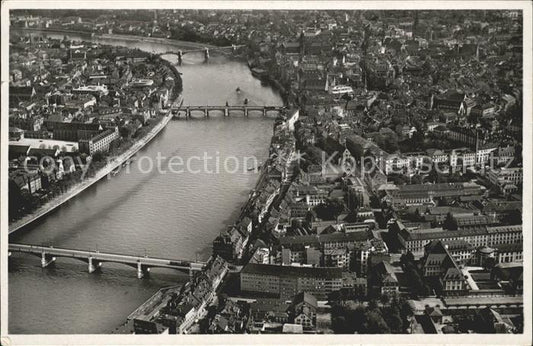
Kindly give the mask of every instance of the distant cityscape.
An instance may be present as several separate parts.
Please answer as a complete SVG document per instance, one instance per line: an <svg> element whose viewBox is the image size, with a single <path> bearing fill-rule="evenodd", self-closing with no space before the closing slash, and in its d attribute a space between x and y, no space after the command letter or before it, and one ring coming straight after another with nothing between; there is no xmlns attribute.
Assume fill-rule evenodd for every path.
<svg viewBox="0 0 533 346"><path fill-rule="evenodd" d="M524 333L522 197L523 179L522 137L523 19L521 10L372 11L192 10L11 10L10 15L9 64L9 232L16 235L92 185L139 159L144 147L159 145L152 141L169 123L213 117L271 117L272 136L266 161L249 168L258 174L256 185L226 229L212 237L212 253L207 261L149 256L82 251L45 244L19 244L10 238L10 257L38 255L43 269L67 256L84 261L92 274L105 262L124 263L136 269L138 277L146 279L151 267L178 269L191 276L186 283L162 288L111 330L118 334L446 334L499 333L520 334ZM281 94L284 106L256 103L250 95L241 103L190 105L183 96L185 84L181 73L186 57L196 54L206 64L220 56L246 63L252 75ZM149 51L112 44L116 40L175 46L175 51Z"/></svg>

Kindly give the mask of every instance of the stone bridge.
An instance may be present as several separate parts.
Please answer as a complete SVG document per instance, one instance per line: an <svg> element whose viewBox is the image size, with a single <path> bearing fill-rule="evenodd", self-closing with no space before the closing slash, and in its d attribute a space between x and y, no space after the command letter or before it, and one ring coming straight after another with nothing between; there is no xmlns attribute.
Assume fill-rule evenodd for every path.
<svg viewBox="0 0 533 346"><path fill-rule="evenodd" d="M94 272L101 267L104 262L120 263L137 269L137 274L138 278L142 278L149 272L152 267L175 269L192 275L194 271L200 271L205 267L206 263L193 261L148 257L149 256L135 256L111 253L62 248L58 248L51 246L41 246L25 244L18 244L10 243L8 247L8 255L10 256L14 253L26 253L41 257L41 266L44 268L53 263L60 257L64 257L77 259L87 263L89 273Z"/></svg>

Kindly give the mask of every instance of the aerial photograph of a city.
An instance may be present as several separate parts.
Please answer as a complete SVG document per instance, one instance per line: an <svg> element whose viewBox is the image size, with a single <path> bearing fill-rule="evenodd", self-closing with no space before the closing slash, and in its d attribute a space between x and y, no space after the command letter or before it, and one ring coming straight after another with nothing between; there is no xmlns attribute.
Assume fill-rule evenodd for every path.
<svg viewBox="0 0 533 346"><path fill-rule="evenodd" d="M523 116L525 103L531 103L531 90L524 91L524 34L523 9L452 9L330 9L10 9L5 19L2 84L7 90L2 106L2 152L3 221L4 307L2 335L141 334L262 334L370 334L439 335L508 334L510 339L531 331L530 284L523 276L531 271L531 224L531 200L525 150L532 115Z"/></svg>

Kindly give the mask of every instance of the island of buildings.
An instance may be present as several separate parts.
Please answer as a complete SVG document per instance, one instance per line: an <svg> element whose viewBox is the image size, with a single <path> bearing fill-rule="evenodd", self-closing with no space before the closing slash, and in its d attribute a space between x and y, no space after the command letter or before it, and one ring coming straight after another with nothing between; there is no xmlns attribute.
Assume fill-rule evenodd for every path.
<svg viewBox="0 0 533 346"><path fill-rule="evenodd" d="M523 329L522 156L522 24L520 11L441 11L437 16L428 11L326 11L322 12L268 11L158 11L142 13L150 18L133 19L135 14L96 13L90 18L66 17L59 19L21 15L11 24L20 26L186 39L219 44L246 44L248 62L255 73L281 89L289 106L296 107L275 120L269 158L241 216L213 241L213 255L205 271L196 274L179 290L160 295L152 312L130 320L135 333L520 333ZM30 150L49 150L66 155L75 149L91 155L115 139L127 137L154 115L145 105L162 102L166 95L163 81L133 92L133 78L149 78L150 72L139 74L132 51L118 52L110 58L87 58L101 47L70 47L66 62L38 49L13 56L10 76L12 107L10 133L14 142L34 137L44 127L52 140L68 140L71 146L47 149L10 145L10 159L28 156ZM41 198L44 181L54 180L39 174L18 177L13 166L13 184L33 198ZM51 78L69 85L69 96L62 88L39 91L45 98L36 103L37 90ZM83 125L64 125L65 117L81 117ZM86 108L100 121L89 123ZM49 41L39 43L60 47L66 43ZM119 125L111 123L119 109ZM141 109L135 115L122 108ZM35 65L44 53L50 57Z"/></svg>

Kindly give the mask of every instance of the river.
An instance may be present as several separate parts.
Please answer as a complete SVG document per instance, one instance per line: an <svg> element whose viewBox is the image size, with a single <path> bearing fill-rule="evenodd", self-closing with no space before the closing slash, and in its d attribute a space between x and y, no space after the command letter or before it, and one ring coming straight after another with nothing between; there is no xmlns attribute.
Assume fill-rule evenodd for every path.
<svg viewBox="0 0 533 346"><path fill-rule="evenodd" d="M246 118L237 114L229 118L214 113L208 120L198 115L192 120L174 120L146 147L139 152L128 173L124 169L111 179L104 179L39 221L31 229L13 234L10 238L12 242L150 256L180 259L207 259L211 251L211 241L235 218L257 180L258 174L242 168L243 157L255 156L261 161L265 161L272 132L273 116L264 118L258 114ZM39 258L28 255L13 255L9 263L9 333L42 334L109 333L124 321L126 316L161 287L187 281L188 276L170 270L154 269L146 279L138 280L134 269L118 264L105 263L101 272L89 274L84 262L59 257L52 267L41 269ZM208 63L203 63L203 53L191 53L184 56L183 66L177 67L182 74L184 89L184 104L197 105L242 104L246 98L251 105L282 105L282 96L253 77L245 63L214 54ZM204 157L204 153L213 158L208 161L208 170L197 173L205 164L197 160L192 161L192 171L180 173L148 171L148 156L155 162L160 155L163 168L167 168L170 156L180 156L185 163L192 156ZM135 43L127 42L128 46L152 52L165 52L176 48L164 44L143 42ZM223 163L230 156L235 156L241 164L237 173L225 172ZM107 44L126 45L125 41L107 39L98 41ZM220 173L215 174L215 157L219 157ZM235 160L230 160L228 165L231 171L235 166ZM175 61L176 56L168 56L168 60Z"/></svg>

